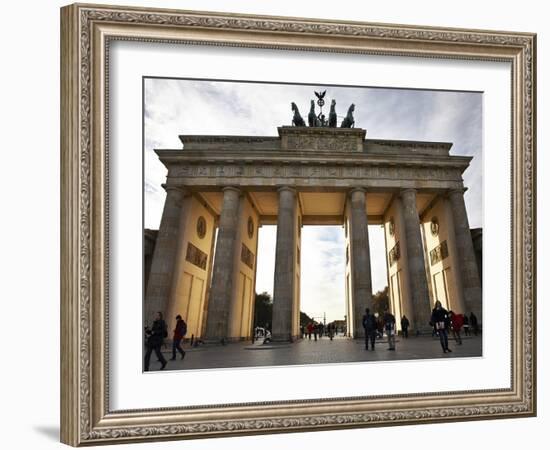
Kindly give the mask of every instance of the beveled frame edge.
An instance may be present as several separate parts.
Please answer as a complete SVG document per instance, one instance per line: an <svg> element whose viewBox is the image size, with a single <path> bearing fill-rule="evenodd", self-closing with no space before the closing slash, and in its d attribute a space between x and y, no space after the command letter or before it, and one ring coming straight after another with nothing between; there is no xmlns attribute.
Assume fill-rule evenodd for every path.
<svg viewBox="0 0 550 450"><path fill-rule="evenodd" d="M535 134L536 34L410 26L235 14L76 4L61 8L61 441L74 446L136 441L298 431L526 416L536 415L536 346L535 263L536 201ZM129 39L289 49L508 61L512 63L512 321L512 385L510 389L365 398L280 402L225 406L112 412L108 410L107 374L106 289L108 282L106 267L106 160L105 52L109 39Z"/></svg>

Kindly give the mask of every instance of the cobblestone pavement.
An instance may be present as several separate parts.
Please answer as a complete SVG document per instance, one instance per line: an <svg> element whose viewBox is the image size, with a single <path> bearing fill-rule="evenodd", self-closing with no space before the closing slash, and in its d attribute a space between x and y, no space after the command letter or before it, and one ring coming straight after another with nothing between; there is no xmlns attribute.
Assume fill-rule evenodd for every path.
<svg viewBox="0 0 550 450"><path fill-rule="evenodd" d="M389 351L386 339L376 342L375 351L365 351L363 340L353 340L337 336L333 341L325 337L317 341L305 339L289 344L263 345L259 343L244 342L213 346L203 346L191 348L187 345L182 346L187 353L182 361L178 353L176 360L171 361L171 348L167 345L162 351L168 361L166 370L179 370L270 366L316 364L325 364L349 362L403 360L441 358L482 357L482 336L463 337L463 345L458 345L453 339L449 339L449 347L452 353L443 353L438 339L427 336L405 338L398 337L396 341L396 351ZM155 371L160 369L160 363L155 361L153 353L150 370Z"/></svg>

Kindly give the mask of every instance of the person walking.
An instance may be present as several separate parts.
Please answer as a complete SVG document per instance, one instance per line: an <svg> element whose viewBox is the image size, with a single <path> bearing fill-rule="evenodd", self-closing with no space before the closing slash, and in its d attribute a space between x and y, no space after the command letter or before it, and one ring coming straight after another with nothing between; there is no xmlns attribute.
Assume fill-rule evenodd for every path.
<svg viewBox="0 0 550 450"><path fill-rule="evenodd" d="M461 314L457 314L450 310L449 315L450 313L451 328L453 335L454 338L458 345L462 345L462 341L460 333L461 333L461 329L463 325L463 317L465 317Z"/></svg>
<svg viewBox="0 0 550 450"><path fill-rule="evenodd" d="M401 324L402 334L404 338L408 338L408 329L410 325L409 319L404 314L401 320Z"/></svg>
<svg viewBox="0 0 550 450"><path fill-rule="evenodd" d="M310 321L310 323L308 323L307 327L308 339L311 340L311 338L313 331L313 325Z"/></svg>
<svg viewBox="0 0 550 450"><path fill-rule="evenodd" d="M463 327L465 336L469 336L470 334L469 327L470 329L469 323L469 319L467 314L464 314L463 317Z"/></svg>
<svg viewBox="0 0 550 450"><path fill-rule="evenodd" d="M332 323L331 322L328 326L328 335L331 341L332 341L334 336L335 330L335 325Z"/></svg>
<svg viewBox="0 0 550 450"><path fill-rule="evenodd" d="M167 362L162 354L161 349L164 339L168 336L166 323L163 319L162 312L157 312L155 315L155 319L151 328L146 327L145 332L148 337L147 340L146 351L144 361L144 370L149 372L149 368L151 353L154 351L158 359L161 363L161 370L165 369Z"/></svg>
<svg viewBox="0 0 550 450"><path fill-rule="evenodd" d="M470 314L470 316L469 321L472 328L475 336L479 335L478 334L479 329L478 326L478 320L476 316L472 311Z"/></svg>
<svg viewBox="0 0 550 450"><path fill-rule="evenodd" d="M449 325L449 320L450 320L448 311L443 308L440 300L436 301L434 309L432 310L431 321L437 334L438 334L442 348L444 353L453 352L449 349L448 344L447 328Z"/></svg>
<svg viewBox="0 0 550 450"><path fill-rule="evenodd" d="M395 349L395 328L396 320L393 314L392 315L388 309L386 309L383 316L383 320L384 326L388 339L389 348L387 349L394 351Z"/></svg>
<svg viewBox="0 0 550 450"><path fill-rule="evenodd" d="M365 331L365 350L369 350L369 341L371 345L371 350L375 351L374 350L377 330L377 324L375 316L371 314L369 308L366 308L365 313L363 317L362 323Z"/></svg>
<svg viewBox="0 0 550 450"><path fill-rule="evenodd" d="M187 326L186 322L182 319L181 315L176 315L176 326L174 330L172 350L172 356L171 360L176 360L176 350L181 354L181 359L183 360L185 356L185 352L181 346L181 342L185 335L187 331Z"/></svg>
<svg viewBox="0 0 550 450"><path fill-rule="evenodd" d="M384 319L383 315L379 315L377 319L377 334L380 339L383 338L384 330Z"/></svg>

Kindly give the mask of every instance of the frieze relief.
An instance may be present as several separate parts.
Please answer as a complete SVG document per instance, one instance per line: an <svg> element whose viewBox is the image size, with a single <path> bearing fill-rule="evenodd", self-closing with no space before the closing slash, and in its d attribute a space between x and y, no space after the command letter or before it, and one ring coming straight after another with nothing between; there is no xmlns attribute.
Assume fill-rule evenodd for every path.
<svg viewBox="0 0 550 450"><path fill-rule="evenodd" d="M208 177L213 178L225 177L230 178L234 177L255 178L320 178L382 179L399 180L417 180L462 181L460 169L450 168L428 168L422 167L418 168L391 166L329 166L325 164L317 164L305 163L292 165L288 164L218 164L177 166L170 169L169 177L198 178Z"/></svg>
<svg viewBox="0 0 550 450"><path fill-rule="evenodd" d="M447 241L444 241L440 243L440 244L430 251L430 259L431 265L434 265L445 259L449 256Z"/></svg>
<svg viewBox="0 0 550 450"><path fill-rule="evenodd" d="M186 261L187 261L203 270L206 270L208 259L208 255L198 248L189 242L187 247L186 256Z"/></svg>
<svg viewBox="0 0 550 450"><path fill-rule="evenodd" d="M358 141L358 138L354 136L347 137L343 136L334 137L322 136L323 137L306 135L288 135L286 145L288 150L300 150L313 151L317 150L324 151L349 152L356 152L362 148L362 142Z"/></svg>
<svg viewBox="0 0 550 450"><path fill-rule="evenodd" d="M254 268L254 264L255 256L253 252L243 243L242 242L241 255L241 261L245 264L251 269L253 270Z"/></svg>

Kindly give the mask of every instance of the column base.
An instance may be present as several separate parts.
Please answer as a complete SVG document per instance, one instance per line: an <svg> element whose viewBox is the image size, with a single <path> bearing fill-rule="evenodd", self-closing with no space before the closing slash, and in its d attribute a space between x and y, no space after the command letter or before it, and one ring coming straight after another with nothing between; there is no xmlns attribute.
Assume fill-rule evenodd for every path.
<svg viewBox="0 0 550 450"><path fill-rule="evenodd" d="M294 337L289 334L279 334L275 335L272 335L271 340L271 342L276 343L285 343L294 342L295 339L296 341L296 337Z"/></svg>
<svg viewBox="0 0 550 450"><path fill-rule="evenodd" d="M205 338L201 339L202 343L208 345L225 345L233 343L251 341L253 336L248 337L215 337Z"/></svg>
<svg viewBox="0 0 550 450"><path fill-rule="evenodd" d="M354 332L353 339L364 339L365 337L365 332L363 328L361 331Z"/></svg>
<svg viewBox="0 0 550 450"><path fill-rule="evenodd" d="M414 329L409 329L409 337L412 336L421 335L419 336L426 335L431 335L433 331L433 327L429 326L424 326L426 327L421 327Z"/></svg>

